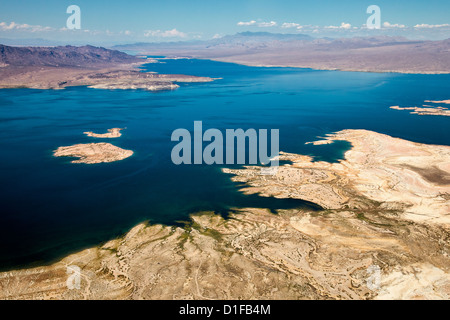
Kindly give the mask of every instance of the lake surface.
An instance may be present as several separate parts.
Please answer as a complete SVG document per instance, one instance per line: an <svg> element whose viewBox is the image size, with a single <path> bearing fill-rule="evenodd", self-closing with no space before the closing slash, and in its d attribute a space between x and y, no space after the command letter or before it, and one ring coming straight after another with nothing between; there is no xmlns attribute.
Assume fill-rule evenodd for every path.
<svg viewBox="0 0 450 320"><path fill-rule="evenodd" d="M193 121L203 121L203 129L280 129L280 151L313 155L316 160L339 161L350 146L347 142L318 146L304 144L324 134L344 129L367 129L422 143L450 145L450 117L410 115L407 111L390 110L390 106L421 106L424 100L442 100L450 98L450 75L417 75L324 71L303 69L250 67L204 60L179 59L146 65L143 69L161 73L184 74L222 78L211 83L181 84L178 90L154 93L138 90L100 90L78 87L57 90L0 89L0 201L0 269L4 270L32 264L48 263L72 252L96 245L118 236L142 221L172 225L188 220L191 213L208 210L226 216L233 208L254 207L277 209L304 207L316 210L317 206L298 200L284 200L242 195L229 176L221 172L221 166L191 165L174 166L169 154L176 143L169 140L174 129L185 128L193 132ZM54 158L51 152L59 147L92 142L107 142L135 152L132 157L116 163L91 165L71 164L69 158ZM85 131L104 132L112 127L127 127L119 139L97 139L84 136Z"/></svg>

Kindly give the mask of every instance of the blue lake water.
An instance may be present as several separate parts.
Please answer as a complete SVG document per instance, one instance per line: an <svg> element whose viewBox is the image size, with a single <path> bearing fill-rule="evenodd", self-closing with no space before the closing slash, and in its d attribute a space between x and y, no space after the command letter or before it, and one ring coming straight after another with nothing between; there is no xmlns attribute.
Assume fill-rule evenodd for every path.
<svg viewBox="0 0 450 320"><path fill-rule="evenodd" d="M0 270L26 265L48 263L69 253L93 246L118 236L144 220L172 225L188 220L191 213L209 209L225 216L234 208L255 207L275 209L305 207L317 209L315 205L298 200L284 200L242 195L229 176L221 172L221 166L192 165L176 166L171 162L170 153L175 143L170 141L171 133L178 128L193 130L193 121L203 121L203 129L280 129L280 150L311 155L317 160L338 161L351 146L344 141L322 146L304 145L321 135L344 129L367 129L422 143L450 145L450 118L412 115L405 111L390 110L389 105L421 106L424 100L442 100L450 98L450 75L417 75L324 71L288 68L260 68L203 60L181 59L146 65L143 69L160 73L185 74L222 78L211 83L181 84L178 90L153 93L140 90L100 90L78 87L61 90L0 89L0 201ZM71 164L69 158L54 158L51 152L59 147L92 142L107 142L135 152L132 157L116 163L91 165ZM127 127L119 139L93 139L82 134L86 131L103 132L112 127Z"/></svg>

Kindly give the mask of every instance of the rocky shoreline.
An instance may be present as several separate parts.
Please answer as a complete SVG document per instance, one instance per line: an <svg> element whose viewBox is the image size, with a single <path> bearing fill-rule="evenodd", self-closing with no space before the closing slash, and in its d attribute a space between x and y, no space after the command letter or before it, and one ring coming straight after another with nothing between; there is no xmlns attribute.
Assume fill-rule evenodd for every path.
<svg viewBox="0 0 450 320"><path fill-rule="evenodd" d="M182 75L165 75L135 70L136 64L125 65L104 69L90 69L58 67L24 67L18 68L14 66L13 71L3 70L0 69L0 88L59 89L76 86L86 86L97 89L141 89L150 91L173 90L179 87L175 82L212 82L213 78Z"/></svg>
<svg viewBox="0 0 450 320"><path fill-rule="evenodd" d="M0 273L0 299L323 299L450 299L450 293L450 210L449 206L450 194L450 147L420 144L365 130L345 130L325 137L325 141L347 140L353 145L340 163L313 162L309 156L283 153L280 158L291 163L280 167L276 176L261 176L259 167L249 167L239 170L223 169L236 180L244 183L243 192L281 198L295 198L313 201L326 209L318 213L305 210L281 210L274 214L265 209L239 208L226 219L209 212L193 215L192 220L183 227L141 224L122 237L99 246L73 254L49 266ZM81 271L81 287L77 290L69 290L66 285L68 266L78 266ZM379 268L381 278L378 287L369 286L368 278L373 268Z"/></svg>
<svg viewBox="0 0 450 320"><path fill-rule="evenodd" d="M150 58L140 58L115 50L111 50L99 47L88 46L78 47L69 46L51 47L13 47L0 45L0 88L62 89L75 86L86 86L98 89L141 89L151 91L172 90L178 88L177 82L208 82L214 80L210 78L181 75L164 75L151 72L143 72L135 68L144 64L157 62Z"/></svg>
<svg viewBox="0 0 450 320"><path fill-rule="evenodd" d="M450 116L450 110L446 107L441 106L437 106L437 104L450 104L450 100L436 101L434 101L426 100L425 103L430 103L434 105L424 105L421 107L408 107L392 106L389 108L396 110L405 110L412 111L409 113L413 114L422 115L447 116Z"/></svg>
<svg viewBox="0 0 450 320"><path fill-rule="evenodd" d="M126 150L113 145L109 143L91 143L87 144L78 144L70 146L60 147L52 152L55 157L68 157L79 158L76 160L71 161L71 163L77 163L92 164L116 162L130 157L135 153L131 150ZM104 138L109 139L114 138L118 138L122 136L122 128L112 128L107 130L107 133L102 134L98 134L91 132L84 132L87 136L97 138Z"/></svg>
<svg viewBox="0 0 450 320"><path fill-rule="evenodd" d="M122 136L122 135L121 131L125 129L121 128L112 128L107 130L107 133L100 134L92 132L84 132L87 136L97 138L118 138Z"/></svg>
<svg viewBox="0 0 450 320"><path fill-rule="evenodd" d="M72 160L71 163L80 163L89 164L108 163L123 160L133 155L133 151L120 148L109 143L92 143L88 144L79 144L71 146L61 147L54 151L54 157L70 157L79 158L76 160Z"/></svg>

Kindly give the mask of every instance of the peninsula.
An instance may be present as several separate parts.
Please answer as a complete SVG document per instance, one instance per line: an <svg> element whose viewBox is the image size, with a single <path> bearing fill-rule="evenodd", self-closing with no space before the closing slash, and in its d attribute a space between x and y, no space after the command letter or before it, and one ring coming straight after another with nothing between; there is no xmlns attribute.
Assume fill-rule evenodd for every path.
<svg viewBox="0 0 450 320"><path fill-rule="evenodd" d="M0 273L0 299L388 299L450 299L450 260L449 256L450 194L450 147L416 143L365 130L346 130L324 137L328 144L339 139L349 141L353 146L340 163L314 162L310 156L286 153L280 155L284 164L275 176L261 176L259 166L251 166L240 169L223 169L234 180L243 183L242 192L259 194L266 197L293 198L313 201L323 207L324 211L312 212L305 209L279 210L276 215L265 209L246 208L236 209L227 220L211 212L197 213L183 228L142 223L122 237L72 255L48 266ZM67 267L76 264L81 270L80 290L66 290ZM378 287L369 286L370 270L380 270L380 282Z"/></svg>
<svg viewBox="0 0 450 320"><path fill-rule="evenodd" d="M142 89L151 91L172 90L180 87L174 82L208 82L214 80L207 77L199 77L183 75L165 75L140 71L135 68L146 63L152 63L152 59L138 58L119 51L90 46L78 47L71 46L57 47L11 47L0 44L0 88L62 89L72 86L86 86L99 89Z"/></svg>

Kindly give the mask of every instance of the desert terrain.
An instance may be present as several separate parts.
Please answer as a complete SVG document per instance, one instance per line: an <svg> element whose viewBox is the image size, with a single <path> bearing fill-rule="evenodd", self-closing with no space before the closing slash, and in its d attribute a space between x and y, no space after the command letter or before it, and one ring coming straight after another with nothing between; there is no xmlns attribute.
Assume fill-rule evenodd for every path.
<svg viewBox="0 0 450 320"><path fill-rule="evenodd" d="M390 37L386 36L361 38L314 38L301 34L276 34L264 32L244 32L234 35L206 41L201 41L170 43L138 43L113 47L119 50L131 50L148 55L180 56L198 58L237 63L252 66L313 68L319 70L332 70L374 72L385 72L431 74L445 74L450 73L450 39L438 41L425 41L411 40L401 37Z"/></svg>
<svg viewBox="0 0 450 320"><path fill-rule="evenodd" d="M214 80L210 78L181 75L164 75L141 71L136 68L143 64L152 63L153 59L140 59L122 52L89 46L79 47L66 46L62 47L29 47L19 48L0 45L0 88L62 89L72 86L86 86L98 89L140 89L152 91L171 90L180 87L174 82L208 82Z"/></svg>
<svg viewBox="0 0 450 320"><path fill-rule="evenodd" d="M345 130L328 136L316 143L332 143L337 140L348 140L353 146L339 163L314 162L310 156L282 153L279 158L285 163L274 176L260 175L260 166L250 166L239 170L223 169L232 179L245 183L241 192L254 193L267 197L292 198L314 201L324 210L312 212L305 210L279 210L276 215L264 209L244 208L236 209L227 220L211 212L201 212L192 216L183 228L142 223L122 237L71 255L51 265L0 273L0 299L389 299L450 299L449 225L450 221L450 147L416 143L365 130ZM68 290L68 269L79 266L81 279L80 289ZM378 282L372 278L374 270L379 272Z"/></svg>

